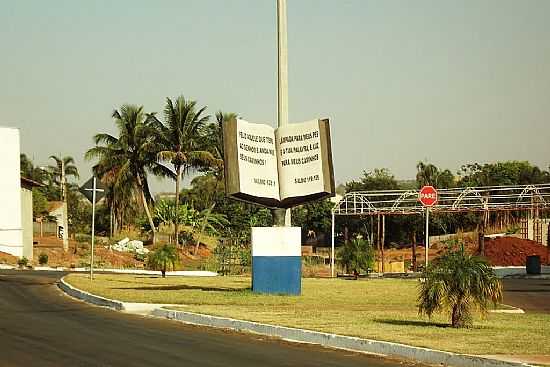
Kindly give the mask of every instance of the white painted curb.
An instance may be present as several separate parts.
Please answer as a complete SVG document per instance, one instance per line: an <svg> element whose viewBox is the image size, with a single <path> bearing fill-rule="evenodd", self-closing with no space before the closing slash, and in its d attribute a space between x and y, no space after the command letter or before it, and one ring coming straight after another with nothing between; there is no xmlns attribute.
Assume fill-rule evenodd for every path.
<svg viewBox="0 0 550 367"><path fill-rule="evenodd" d="M379 341L348 336L326 333L302 329L279 326L183 311L179 311L157 308L150 313L154 316L175 320L190 324L212 327L251 332L268 336L277 337L290 341L314 344L334 348L387 356L416 361L422 363L461 367L532 367L527 363L509 362L476 356L460 354L390 342ZM133 303L127 303L98 296L78 289L67 284L62 277L58 285L64 292L78 299L97 305L111 308L120 311L133 309Z"/></svg>
<svg viewBox="0 0 550 367"><path fill-rule="evenodd" d="M163 309L155 309L152 315L177 320L186 323L242 331L246 331L274 337L279 337L286 340L306 343L317 344L322 346L406 359L429 364L438 364L446 366L467 367L505 367L532 366L524 363L509 362L481 357L442 351L390 342L386 342L301 329L259 323L182 311L178 311Z"/></svg>
<svg viewBox="0 0 550 367"><path fill-rule="evenodd" d="M65 282L64 277L63 276L58 284L59 288L69 295L76 298L99 306L108 307L116 310L121 311L125 309L123 302L102 297L86 292L76 288Z"/></svg>

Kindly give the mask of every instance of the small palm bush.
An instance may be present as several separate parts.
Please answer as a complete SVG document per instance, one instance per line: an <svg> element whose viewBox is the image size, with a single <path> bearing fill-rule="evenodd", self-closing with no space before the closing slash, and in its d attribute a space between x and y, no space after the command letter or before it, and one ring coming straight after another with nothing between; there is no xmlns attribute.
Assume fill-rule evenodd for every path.
<svg viewBox="0 0 550 367"><path fill-rule="evenodd" d="M17 260L17 263L20 268L23 268L27 266L28 264L28 260L27 258L23 256Z"/></svg>
<svg viewBox="0 0 550 367"><path fill-rule="evenodd" d="M494 271L484 258L471 255L466 252L462 243L456 242L448 248L444 254L435 260L424 270L419 288L418 307L420 314L425 314L430 317L435 312L446 311L450 313L452 327L469 327L472 323L472 311L476 309L485 315L491 303L495 305L502 300L502 286Z"/></svg>
<svg viewBox="0 0 550 367"><path fill-rule="evenodd" d="M49 259L48 255L45 253L41 253L38 258L38 261L41 266L42 264L42 266L47 264Z"/></svg>
<svg viewBox="0 0 550 367"><path fill-rule="evenodd" d="M367 271L373 267L374 263L374 249L368 241L360 237L354 239L345 243L340 253L342 264L345 268L347 273L354 272L356 279L358 273L362 271Z"/></svg>
<svg viewBox="0 0 550 367"><path fill-rule="evenodd" d="M168 245L166 244L159 247L148 255L147 263L149 267L154 270L160 270L163 278L166 277L166 271L169 269L175 269L176 264L179 262L179 254L176 247L173 245Z"/></svg>

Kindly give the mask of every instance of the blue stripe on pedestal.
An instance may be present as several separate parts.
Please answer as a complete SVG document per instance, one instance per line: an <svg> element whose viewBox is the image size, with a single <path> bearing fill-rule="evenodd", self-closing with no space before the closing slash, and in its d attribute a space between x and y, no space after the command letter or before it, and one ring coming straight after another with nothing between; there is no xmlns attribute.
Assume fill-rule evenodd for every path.
<svg viewBox="0 0 550 367"><path fill-rule="evenodd" d="M252 274L253 278L252 287L254 292L261 293L281 294L300 295L301 291L301 256L253 256L252 261Z"/></svg>

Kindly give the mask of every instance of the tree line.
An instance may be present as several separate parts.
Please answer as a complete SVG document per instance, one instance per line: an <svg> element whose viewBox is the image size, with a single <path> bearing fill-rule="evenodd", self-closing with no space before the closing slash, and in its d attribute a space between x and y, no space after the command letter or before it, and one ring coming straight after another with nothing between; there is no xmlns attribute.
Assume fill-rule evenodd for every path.
<svg viewBox="0 0 550 367"><path fill-rule="evenodd" d="M116 127L116 134L98 133L93 138L93 146L84 154L86 159L94 162L93 171L107 189L104 203L98 207L98 230L112 236L125 227L134 227L150 233L154 240L161 224L170 224L177 243L182 241L180 224L194 223L193 228L216 226L220 235L247 241L251 226L271 226L273 220L268 209L226 198L224 185L222 123L238 116L234 113L217 112L210 117L206 106L200 106L197 101L181 97L167 98L162 113L146 112L142 105L124 104L110 114ZM365 190L414 189L428 184L440 188L479 186L537 184L550 182L550 172L524 161L508 161L492 163L470 163L462 165L456 173L427 162L419 162L416 167L417 173L414 180L398 180L386 167L363 172L359 178L339 185L337 193ZM35 167L25 155L21 158L22 174L44 184L35 194L35 216L44 215L46 200L60 200L62 187L60 169L64 166L66 179L73 180L78 179L78 171L71 157L51 157L55 163L47 168ZM329 238L322 239L330 232L332 203L327 199L293 208L293 225L302 226L304 240L313 236L326 244L330 243ZM90 208L77 191L75 183L67 182L67 188L70 226L73 232L89 230ZM411 236L422 231L422 219L413 217L387 217L387 242L403 243L411 240ZM439 214L433 216L431 234L451 233L459 229L468 230L477 226L479 221L475 214ZM149 185L151 176L166 178L174 181L173 199L154 198ZM373 231L367 221L344 217L337 225L337 233L368 234ZM181 179L193 175L190 188L181 188ZM196 213L192 221L189 213Z"/></svg>

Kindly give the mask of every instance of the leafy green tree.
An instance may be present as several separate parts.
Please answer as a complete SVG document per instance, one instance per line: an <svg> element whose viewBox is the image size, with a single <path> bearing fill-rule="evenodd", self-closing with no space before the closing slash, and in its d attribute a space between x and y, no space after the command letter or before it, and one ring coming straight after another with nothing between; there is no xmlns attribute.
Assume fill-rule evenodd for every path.
<svg viewBox="0 0 550 367"><path fill-rule="evenodd" d="M351 181L345 184L346 192L357 191L387 190L394 190L399 189L398 183L394 176L388 169L384 168L375 168L373 172L367 171L363 171L363 177L358 181Z"/></svg>
<svg viewBox="0 0 550 367"><path fill-rule="evenodd" d="M418 162L417 167L417 172L416 176L417 188L420 188L427 185L430 185L436 188L449 188L454 186L455 181L454 176L451 171L447 169L441 170L437 167L430 163Z"/></svg>
<svg viewBox="0 0 550 367"><path fill-rule="evenodd" d="M228 224L218 228L219 233L225 237L236 238L243 240L250 240L250 226L272 226L272 216L270 210L257 206L234 200L226 196L223 181L218 181L216 176L211 172L195 177L191 182L191 188L182 190L182 200L199 212L210 208L214 205L216 213L223 214L229 222Z"/></svg>
<svg viewBox="0 0 550 367"><path fill-rule="evenodd" d="M180 181L183 175L188 174L190 170L194 168L211 166L219 164L211 153L202 144L202 139L205 127L209 121L210 115L205 115L206 107L197 108L197 101L187 100L182 96L173 101L168 97L164 110L164 123L160 122L153 113L148 115L148 119L154 128L155 136L155 143L158 148L157 158L170 163L173 167L172 175L175 179L175 198L176 212L178 212L180 189ZM175 216L175 237L177 244L179 220Z"/></svg>
<svg viewBox="0 0 550 367"><path fill-rule="evenodd" d="M214 205L219 206L221 202L226 199L224 188L224 183L219 181L215 174L209 172L205 174L197 176L191 180L191 189L184 189L182 192L182 199L195 209L200 211L208 208Z"/></svg>
<svg viewBox="0 0 550 367"><path fill-rule="evenodd" d="M32 189L33 195L33 199L32 197L33 205L33 218L40 218L48 214L47 207L48 205L48 201L46 197L39 188L34 188Z"/></svg>
<svg viewBox="0 0 550 367"><path fill-rule="evenodd" d="M346 183L345 186L346 192L359 191L392 190L400 189L399 183L389 169L383 168L377 168L372 171L363 171L363 175L358 181L354 180ZM338 219L336 223L336 233L344 233L344 243L348 238L352 238L354 234L357 235L366 235L375 231L372 219L367 222L362 218L347 216L343 216ZM395 218L389 217L386 220L386 228L394 227L391 223ZM387 240L394 240L389 235L399 234L398 231L387 231ZM349 236L345 235L349 232Z"/></svg>
<svg viewBox="0 0 550 367"><path fill-rule="evenodd" d="M528 161L508 161L482 164L476 163L463 165L458 173L461 177L459 184L462 186L485 186L508 185L517 185L540 184L550 182L550 173L530 164Z"/></svg>
<svg viewBox="0 0 550 367"><path fill-rule="evenodd" d="M450 311L452 327L466 327L472 325L472 309L475 307L484 314L491 303L495 305L502 300L502 286L494 271L484 258L470 255L465 251L464 244L457 242L442 255L429 264L424 270L419 288L418 305L419 313L430 316L435 312Z"/></svg>
<svg viewBox="0 0 550 367"><path fill-rule="evenodd" d="M350 241L346 242L340 252L341 261L348 274L352 271L356 280L358 274L362 271L369 271L374 266L374 250L369 241L360 237L356 237Z"/></svg>
<svg viewBox="0 0 550 367"><path fill-rule="evenodd" d="M331 211L334 204L329 199L325 199L296 207L292 209L293 224L296 226L301 227L302 231L302 236L313 233L316 237L321 234L325 234L331 230Z"/></svg>
<svg viewBox="0 0 550 367"><path fill-rule="evenodd" d="M167 277L166 276L166 271L171 268L171 269L175 269L176 264L179 262L179 254L176 247L172 245L165 244L159 247L150 253L149 254L147 259L147 263L150 268L154 270L160 270L163 278Z"/></svg>
<svg viewBox="0 0 550 367"><path fill-rule="evenodd" d="M91 229L91 225L92 209L91 205L87 200L83 200L82 196L79 192L70 190L72 191L68 191L68 201L70 204L67 208L68 220L70 233L84 233L89 234ZM96 214L96 230L99 229L98 222L99 215Z"/></svg>
<svg viewBox="0 0 550 367"><path fill-rule="evenodd" d="M142 106L126 104L113 112L112 116L118 129L118 137L105 133L101 133L94 136L95 147L88 150L86 154L87 159L98 158L98 163L94 168L94 172L102 179L109 176L116 193L124 193L128 195L138 195L150 225L153 236L153 242L155 242L156 230L149 207L153 200L148 186L147 173L149 172L162 177L173 177L173 173L157 161L158 150L154 139L155 128L146 121Z"/></svg>

